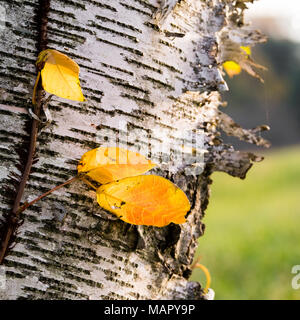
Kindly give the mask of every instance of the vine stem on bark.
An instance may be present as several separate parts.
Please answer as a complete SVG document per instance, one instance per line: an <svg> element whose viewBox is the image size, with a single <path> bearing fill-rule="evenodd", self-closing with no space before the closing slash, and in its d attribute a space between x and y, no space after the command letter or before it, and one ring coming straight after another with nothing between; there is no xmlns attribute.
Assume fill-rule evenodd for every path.
<svg viewBox="0 0 300 320"><path fill-rule="evenodd" d="M37 119L33 118L32 121L30 136L30 143L25 167L17 191L16 196L14 200L13 207L11 212L6 223L6 227L1 245L0 258L0 264L2 264L10 245L10 240L12 236L17 229L21 211L19 210L21 201L25 188L27 182L30 174L33 162L36 149L36 144L38 133L39 121L37 120L40 116L42 103L43 90L41 85L37 84L38 88L37 93L36 103L33 111ZM40 0L37 15L38 24L39 28L38 42L37 47L38 52L45 50L47 47L47 29L48 15L50 8L50 0Z"/></svg>

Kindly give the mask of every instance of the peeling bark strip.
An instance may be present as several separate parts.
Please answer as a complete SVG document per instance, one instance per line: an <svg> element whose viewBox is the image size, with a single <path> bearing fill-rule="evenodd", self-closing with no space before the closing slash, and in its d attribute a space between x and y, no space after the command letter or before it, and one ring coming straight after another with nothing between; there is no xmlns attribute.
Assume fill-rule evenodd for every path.
<svg viewBox="0 0 300 320"><path fill-rule="evenodd" d="M188 281L196 247L205 227L201 220L208 203L210 176L213 170L221 170L243 178L253 163L262 159L250 154L240 153L221 143L219 130L225 130L230 134L246 134L218 112L221 104L219 91L227 88L220 72L218 52L222 49L222 33L226 27L250 39L243 29L241 1L195 0L177 1L137 0L52 0L48 20L49 47L65 53L78 62L81 68L81 85L88 102L82 103L56 98L49 105L53 121L37 138L38 162L33 164L22 200L29 202L42 193L62 183L76 174L76 165L82 154L92 148L104 145L125 147L143 154L162 165L153 172L169 178L187 194L192 205L187 223L160 228L129 225L99 207L91 191L79 182L57 191L26 210L23 223L16 238L16 245L4 261L6 273L6 289L0 292L0 298L17 299L203 299L200 283ZM6 32L1 35L0 83L1 87L0 106L0 206L1 218L11 211L10 195L3 190L14 183L8 174L20 175L18 146L29 138L23 124L29 119L23 108L29 103L36 74L34 65L37 55L37 26L33 15L41 3L37 0L5 0L7 15ZM199 138L197 158L182 153L182 146L195 147L191 141L195 135ZM163 20L159 26L154 18L160 7L163 12ZM259 142L255 130L247 134L252 142ZM184 34L184 37L169 37L170 34ZM203 153L206 161L203 165ZM182 157L186 162L180 163Z"/></svg>
<svg viewBox="0 0 300 320"><path fill-rule="evenodd" d="M1 227L0 242L0 264L2 264L5 257L15 238L14 234L20 224L20 211L19 213L20 204L31 169L34 160L39 122L33 117L31 129L29 149L26 162L16 194L11 213L9 213ZM38 51L46 50L47 46L47 28L48 16L50 8L50 0L39 0L39 5L37 15L37 24L39 32L38 36L37 47ZM37 91L37 98L33 113L39 119L42 101L43 90L40 86Z"/></svg>

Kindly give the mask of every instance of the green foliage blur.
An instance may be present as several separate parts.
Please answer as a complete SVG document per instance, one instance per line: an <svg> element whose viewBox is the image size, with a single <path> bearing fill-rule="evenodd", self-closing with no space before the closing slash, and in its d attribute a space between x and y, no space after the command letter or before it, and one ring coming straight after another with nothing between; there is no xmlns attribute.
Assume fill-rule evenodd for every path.
<svg viewBox="0 0 300 320"><path fill-rule="evenodd" d="M292 288L291 283L293 276L291 270L294 265L300 265L300 208L299 204L300 194L300 145L299 147L285 148L265 153L266 159L262 162L257 164L249 171L248 176L245 180L231 177L223 173L214 173L212 177L213 181L210 202L204 220L206 227L204 236L199 239L199 245L196 256L201 256L200 262L208 268L212 277L211 287L216 291L215 299L261 299L300 299L300 289L296 290ZM195 269L191 279L205 285L205 278L201 270Z"/></svg>

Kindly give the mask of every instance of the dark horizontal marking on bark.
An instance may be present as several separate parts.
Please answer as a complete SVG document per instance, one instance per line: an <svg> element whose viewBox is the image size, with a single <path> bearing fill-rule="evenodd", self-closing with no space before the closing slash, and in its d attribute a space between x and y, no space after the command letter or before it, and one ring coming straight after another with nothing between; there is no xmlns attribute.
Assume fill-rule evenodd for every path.
<svg viewBox="0 0 300 320"><path fill-rule="evenodd" d="M172 44L167 41L160 39L159 42L160 43L170 48L172 48L176 50L180 53L182 53L182 49L178 48Z"/></svg>
<svg viewBox="0 0 300 320"><path fill-rule="evenodd" d="M120 109L109 110L101 109L103 108L98 108L98 110L113 117L116 115L122 115L134 118L139 120L143 120L143 117L141 115L137 115L133 113L128 113ZM101 129L100 127L101 125L97 127L97 129ZM135 112L134 110L133 112ZM108 126L107 128L109 128Z"/></svg>
<svg viewBox="0 0 300 320"><path fill-rule="evenodd" d="M179 103L180 104L188 106L190 105L184 101L182 101L182 100L175 97L171 95L167 96L167 98L174 101Z"/></svg>
<svg viewBox="0 0 300 320"><path fill-rule="evenodd" d="M121 5L127 9L131 11L132 10L137 12L148 16L148 17L152 17L152 14L143 10L139 9L124 3L120 2Z"/></svg>
<svg viewBox="0 0 300 320"><path fill-rule="evenodd" d="M47 258L51 257L54 259L56 259L63 255L63 256L68 257L75 260L74 263L85 261L85 262L99 264L99 260L95 259L96 258L91 258L80 255L76 255L72 253L64 251L62 252L52 251L42 248L39 246L37 246L35 242L34 242L30 239L23 238L23 239L19 237L17 240L17 242L24 244L28 250L33 251L46 256ZM61 270L60 266L58 270ZM55 264L52 266L55 267ZM51 260L54 261L56 260Z"/></svg>
<svg viewBox="0 0 300 320"><path fill-rule="evenodd" d="M2 51L0 51L0 53L2 57L6 57L10 58L14 60L14 64L15 63L17 59L17 63L24 63L24 61L26 61L30 64L32 64L34 65L36 60L34 59L29 58L25 56L21 56L16 54L17 53L10 53ZM25 49L26 51L26 48Z"/></svg>
<svg viewBox="0 0 300 320"><path fill-rule="evenodd" d="M125 57L125 61L127 61L129 63L137 65L138 67L142 67L142 68L156 72L160 74L164 73L159 69L155 68L156 67L150 66L148 65L135 60L131 59L127 57Z"/></svg>
<svg viewBox="0 0 300 320"><path fill-rule="evenodd" d="M78 9L79 8L85 10L86 10L86 8L84 4L81 3L83 2L77 2L70 0L61 0L60 2L64 3L62 4L68 4L66 5L72 6Z"/></svg>
<svg viewBox="0 0 300 320"><path fill-rule="evenodd" d="M153 78L146 75L142 77L144 78L143 79L147 80L153 83L154 84L156 84L163 88L174 91L175 89L174 87L170 85L159 80Z"/></svg>
<svg viewBox="0 0 300 320"><path fill-rule="evenodd" d="M147 22L144 23L144 25L150 28L155 31L160 32L161 30L158 25L147 21Z"/></svg>
<svg viewBox="0 0 300 320"><path fill-rule="evenodd" d="M25 29L21 29L20 27L17 29L15 29L13 25L11 23L7 22L5 22L5 26L11 30L14 34L20 37L22 37L22 41L26 42L25 41L25 39L32 40L36 40L36 38L37 32L35 32L35 28L33 27L30 28L29 26ZM29 27L31 31L29 33Z"/></svg>
<svg viewBox="0 0 300 320"><path fill-rule="evenodd" d="M89 132L75 128L71 128L70 130L69 128L69 131L81 134L85 136L94 137L98 136L97 135L96 133Z"/></svg>
<svg viewBox="0 0 300 320"><path fill-rule="evenodd" d="M122 280L117 279L111 276L105 276L105 279L108 281L114 282L119 284L122 287L133 288L135 287L131 284Z"/></svg>
<svg viewBox="0 0 300 320"><path fill-rule="evenodd" d="M117 21L116 20L101 16L97 15L95 17L100 20L104 22L110 22L116 24L121 27L124 28L128 29L132 31L139 32L137 33L141 33L143 32L139 29L131 25L127 24Z"/></svg>
<svg viewBox="0 0 300 320"><path fill-rule="evenodd" d="M149 90L146 90L135 86L128 83L129 82L121 81L123 82L111 80L112 83L118 86L122 86L124 88L139 92L141 92L145 94L150 94Z"/></svg>
<svg viewBox="0 0 300 320"><path fill-rule="evenodd" d="M37 176L33 174L30 174L30 178L32 181L36 181L41 182L45 184L54 185L54 186L62 184L64 181L51 180L44 177ZM65 186L66 188L70 186Z"/></svg>
<svg viewBox="0 0 300 320"><path fill-rule="evenodd" d="M186 80L185 79L178 76L174 77L183 83L186 83Z"/></svg>
<svg viewBox="0 0 300 320"><path fill-rule="evenodd" d="M165 67L174 72L176 72L180 74L182 74L182 72L174 67L174 66L169 65L157 59L153 58L152 60L156 63L160 65Z"/></svg>
<svg viewBox="0 0 300 320"><path fill-rule="evenodd" d="M66 160L67 165L68 164L75 165L77 166L78 164L78 160L79 162L80 158L79 156L78 159L74 160L76 159L70 159Z"/></svg>
<svg viewBox="0 0 300 320"><path fill-rule="evenodd" d="M129 292L128 294L135 298L137 300L148 300L149 298L149 297L142 295L138 294L140 293L133 292Z"/></svg>
<svg viewBox="0 0 300 320"><path fill-rule="evenodd" d="M116 300L122 300L127 301L125 300L130 300L130 299L122 295L120 295L114 292L109 292L108 295L101 295L101 300L112 300L113 297Z"/></svg>
<svg viewBox="0 0 300 320"><path fill-rule="evenodd" d="M102 96L104 95L104 92L96 89L92 89L88 87L82 86L81 87L83 90L84 91L86 92L87 91L97 95Z"/></svg>
<svg viewBox="0 0 300 320"><path fill-rule="evenodd" d="M22 279L26 277L26 276L27 275L18 273L11 271L6 271L5 273L7 278L16 279Z"/></svg>
<svg viewBox="0 0 300 320"><path fill-rule="evenodd" d="M63 241L63 246L67 248L68 247L73 250L76 249L77 252L80 251L84 254L91 258L95 258L104 260L102 258L102 257L97 255L96 252L96 250L90 249L92 248L82 246L75 243L67 242L68 241Z"/></svg>
<svg viewBox="0 0 300 320"><path fill-rule="evenodd" d="M182 33L186 33L186 30L185 30L179 26L173 23L170 23L171 26L176 29L182 32Z"/></svg>
<svg viewBox="0 0 300 320"><path fill-rule="evenodd" d="M132 76L134 76L134 73L133 72L122 69L121 68L106 64L107 63L101 63L102 66L112 69L128 74Z"/></svg>
<svg viewBox="0 0 300 320"><path fill-rule="evenodd" d="M92 100L98 103L101 103L102 101L102 96L98 97L97 97L94 95L89 95L85 94L85 95L87 99L88 100ZM90 104L89 108L94 107L95 107L95 105L91 106Z"/></svg>
<svg viewBox="0 0 300 320"><path fill-rule="evenodd" d="M157 115L149 113L145 111L138 110L134 110L134 113L141 117L142 117L142 119L149 117L150 117L156 120L159 119L160 119Z"/></svg>
<svg viewBox="0 0 300 320"><path fill-rule="evenodd" d="M103 71L99 69L94 68L87 66L82 66L82 68L84 68L88 70L89 70L89 72L99 75L103 77L111 80L111 82L115 81L119 83L119 82L124 83L125 83L125 80L111 76L108 74L107 74ZM120 70L122 70L121 68Z"/></svg>
<svg viewBox="0 0 300 320"><path fill-rule="evenodd" d="M27 85L31 83L31 79L21 77L11 73L12 74L8 74L6 73L0 72L0 77L10 79L8 80L13 80L19 82L20 84L20 82Z"/></svg>
<svg viewBox="0 0 300 320"><path fill-rule="evenodd" d="M69 169L71 168L66 168L54 165L50 163L44 163L43 166L45 169L53 171L63 172L69 175L70 174L74 174L72 175L76 174L77 171L75 170Z"/></svg>
<svg viewBox="0 0 300 320"><path fill-rule="evenodd" d="M28 71L21 68L15 67L13 67L7 66L7 70L11 71L12 73L16 73L20 74L21 73L26 75L27 74L29 76L35 77L36 76L36 72L32 71Z"/></svg>
<svg viewBox="0 0 300 320"><path fill-rule="evenodd" d="M29 135L24 134L13 131L8 131L4 129L0 129L0 134L4 135L6 137L12 137L19 138L21 140L27 140L29 136Z"/></svg>
<svg viewBox="0 0 300 320"><path fill-rule="evenodd" d="M111 256L112 258L117 260L121 262L124 262L124 265L128 265L128 264L132 266L133 268L137 268L138 266L138 264L130 262L128 258L125 258L121 256L117 255L113 253Z"/></svg>
<svg viewBox="0 0 300 320"><path fill-rule="evenodd" d="M112 34L118 35L118 36L129 39L130 40L135 43L137 43L140 41L134 36L132 36L128 34L118 31L105 27L99 25L94 22L92 22L87 26L90 26L96 28L96 29L108 32Z"/></svg>
<svg viewBox="0 0 300 320"><path fill-rule="evenodd" d="M2 205L8 205L11 209L11 207L13 204L13 200L7 198L7 193L5 192L1 192L1 189L0 191L0 195L3 196L1 202Z"/></svg>
<svg viewBox="0 0 300 320"><path fill-rule="evenodd" d="M82 277L76 276L70 273L67 272L65 273L66 279L75 280L81 284L83 283L88 286L91 287L103 288L104 287L102 283L97 282L90 279L87 279Z"/></svg>
<svg viewBox="0 0 300 320"><path fill-rule="evenodd" d="M63 297L65 297L65 295L69 295L72 296L76 298L84 298L82 299L88 300L89 298L89 296L84 294L73 291L63 288L61 284L53 284L55 285L50 285L47 289L47 293L49 289L50 290L57 291L61 296L63 293Z"/></svg>
<svg viewBox="0 0 300 320"><path fill-rule="evenodd" d="M185 35L185 33L171 32L167 30L164 30L164 33L166 37L170 37L172 38L176 37L179 38L183 38Z"/></svg>
<svg viewBox="0 0 300 320"><path fill-rule="evenodd" d="M48 149L49 148L44 149L40 147L38 149L38 153L45 154L43 155L49 156L53 158L59 156L60 154L56 151Z"/></svg>
<svg viewBox="0 0 300 320"><path fill-rule="evenodd" d="M5 142L14 144L13 143L15 142L12 138L8 137L0 137L0 142Z"/></svg>
<svg viewBox="0 0 300 320"><path fill-rule="evenodd" d="M27 55L27 57L29 52L32 56L32 59L35 59L36 55L36 51L37 50L26 47L15 46L14 49L19 52L23 52L22 53Z"/></svg>
<svg viewBox="0 0 300 320"><path fill-rule="evenodd" d="M27 105L27 99L22 99L21 97L15 96L10 98L14 99L12 100L4 100L0 99L0 104L6 105L7 106L11 106L15 108L20 108L20 110L22 113L24 109L24 105ZM25 114L18 114L18 117L24 119L29 119L29 115L27 113ZM12 113L15 115L15 112ZM21 117L24 116L26 117Z"/></svg>
<svg viewBox="0 0 300 320"><path fill-rule="evenodd" d="M121 93L120 96L134 101L137 102L146 104L152 106L150 107L154 107L154 103L153 102L143 98L140 98L136 96L130 95L126 93Z"/></svg>
<svg viewBox="0 0 300 320"><path fill-rule="evenodd" d="M40 193L44 193L50 190L48 189L50 188L42 186L33 184L34 183L28 182L28 187L31 191L36 190L40 192ZM50 199L50 197L47 197L47 200L46 197L44 201L46 201ZM35 207L36 209L39 207ZM34 206L33 207L34 209Z"/></svg>
<svg viewBox="0 0 300 320"><path fill-rule="evenodd" d="M70 32L66 31L62 31L57 29L51 28L53 27L48 27L48 31L49 35L56 35L63 38L67 38L74 41L78 42L83 43L85 42L86 38L77 34L74 34Z"/></svg>
<svg viewBox="0 0 300 320"><path fill-rule="evenodd" d="M9 116L13 116L15 114L12 112L7 110L1 109L1 106L0 109L0 114ZM0 104L2 102L0 99ZM5 102L7 101L2 101Z"/></svg>
<svg viewBox="0 0 300 320"><path fill-rule="evenodd" d="M90 3L98 7L100 7L106 9L107 9L113 12L117 12L117 9L109 5L101 3L97 1L98 2L91 0L89 0L89 4Z"/></svg>
<svg viewBox="0 0 300 320"><path fill-rule="evenodd" d="M136 49L129 47L124 46L119 44L114 43L107 40L106 40L96 37L96 40L104 43L110 45L115 46L119 48L130 52L140 56L143 56L143 53L140 51Z"/></svg>
<svg viewBox="0 0 300 320"><path fill-rule="evenodd" d="M83 194L74 193L69 191L67 192L72 196L72 200L75 200L77 202L81 201L85 203L93 204L95 201L95 199L91 197L87 196Z"/></svg>
<svg viewBox="0 0 300 320"><path fill-rule="evenodd" d="M39 298L48 299L57 299L72 300L65 297L66 296L61 296L59 292L52 292L40 290L33 287L25 286L23 286L22 289L23 291L28 292L32 292L33 294L32 296L26 297L26 301L28 298L28 300L32 298L31 297L35 299Z"/></svg>
<svg viewBox="0 0 300 320"><path fill-rule="evenodd" d="M25 217L24 215L24 220L28 221L35 224L40 224L40 221L35 215L29 214L27 211ZM39 212L39 210L32 210L33 206L34 207L33 205L31 209L32 211L36 211Z"/></svg>
<svg viewBox="0 0 300 320"><path fill-rule="evenodd" d="M117 277L115 278L119 277L120 279L121 274L120 274L109 269L105 269L100 267L99 269L105 274L108 276L113 277Z"/></svg>
<svg viewBox="0 0 300 320"><path fill-rule="evenodd" d="M83 108L79 106L73 105L66 103L59 102L62 107L50 105L48 107L49 110L60 111L64 109L62 108L68 108L76 111L83 114L87 114L90 113L88 109Z"/></svg>
<svg viewBox="0 0 300 320"><path fill-rule="evenodd" d="M176 131L176 129L166 124L159 122L157 122L155 123L162 127L169 129L172 131Z"/></svg>
<svg viewBox="0 0 300 320"><path fill-rule="evenodd" d="M58 10L53 8L50 8L50 13L52 13L60 16L61 17L65 18L66 17L73 18L71 19L76 19L75 15L72 13L67 12ZM47 25L48 29L50 28Z"/></svg>
<svg viewBox="0 0 300 320"><path fill-rule="evenodd" d="M37 4L29 1L24 1L22 2L13 0L7 1L0 0L2 1L0 2L6 2L17 7L24 6L37 7Z"/></svg>
<svg viewBox="0 0 300 320"><path fill-rule="evenodd" d="M54 224L53 226L53 221L48 219L45 219L41 221L44 223L43 225L39 227L40 230L48 232L51 234L60 234L64 236L68 237L74 241L80 239L81 235L72 231L63 230L59 228L57 228Z"/></svg>
<svg viewBox="0 0 300 320"><path fill-rule="evenodd" d="M77 59L84 60L82 61L87 61L92 63L92 60L86 57L78 55L74 53L67 51L63 50L59 50L63 53L76 60ZM78 62L79 66L81 65Z"/></svg>
<svg viewBox="0 0 300 320"><path fill-rule="evenodd" d="M55 24L60 27L64 29L66 29L73 30L79 32L87 33L91 35L94 35L94 32L86 28L81 27L77 25L76 27L74 24L71 24L64 21L56 20L58 19L48 18L48 23L51 24ZM55 29L54 27L53 29Z"/></svg>
<svg viewBox="0 0 300 320"><path fill-rule="evenodd" d="M76 44L73 44L69 42L67 42L55 40L52 37L50 40L49 38L48 44L52 46L60 47L65 48L74 49L76 48ZM61 51L60 49L59 51Z"/></svg>
<svg viewBox="0 0 300 320"><path fill-rule="evenodd" d="M46 143L50 140L48 139L53 139L58 140L62 142L67 142L77 143L82 145L91 147L92 148L96 148L97 146L97 144L96 143L92 141L84 140L69 136L64 136L52 133L48 133L42 132L40 136L40 141L42 141L45 143Z"/></svg>
<svg viewBox="0 0 300 320"><path fill-rule="evenodd" d="M19 251L15 250L10 252L10 256L20 257L21 258L26 258L30 256L24 252Z"/></svg>
<svg viewBox="0 0 300 320"><path fill-rule="evenodd" d="M139 3L146 8L147 8L149 9L153 11L151 12L155 12L158 8L143 0L134 0L134 1Z"/></svg>
<svg viewBox="0 0 300 320"><path fill-rule="evenodd" d="M132 123L128 123L128 127L131 128L131 127L137 129L147 132L148 135L151 131L151 129L145 129L145 127L137 125L138 124Z"/></svg>
<svg viewBox="0 0 300 320"><path fill-rule="evenodd" d="M32 266L28 264L26 264L12 260L6 259L5 262L5 266L10 267L19 268L17 269L25 270L38 271L38 268L36 266Z"/></svg>
<svg viewBox="0 0 300 320"><path fill-rule="evenodd" d="M58 261L47 259L47 261L43 261L35 258L32 258L31 260L38 264L43 265L49 265L49 264L54 267L61 270L66 270L81 273L83 273L87 275L90 275L90 271L88 270L83 269L70 264L60 263L62 262ZM46 278L45 276L44 280L46 284L48 280L49 285L51 282L52 284L56 281L57 285L59 281L52 278ZM73 284L66 282L62 282L64 283L66 287L76 289L78 288Z"/></svg>

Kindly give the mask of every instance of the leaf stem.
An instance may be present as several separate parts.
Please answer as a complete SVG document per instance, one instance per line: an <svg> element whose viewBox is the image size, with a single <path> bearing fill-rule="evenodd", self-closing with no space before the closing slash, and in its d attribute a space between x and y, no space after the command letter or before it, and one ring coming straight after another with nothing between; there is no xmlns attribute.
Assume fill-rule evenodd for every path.
<svg viewBox="0 0 300 320"><path fill-rule="evenodd" d="M84 177L80 177L80 181L81 180L85 183L91 187L95 190L97 190L97 187L96 187L90 182L85 178Z"/></svg>

